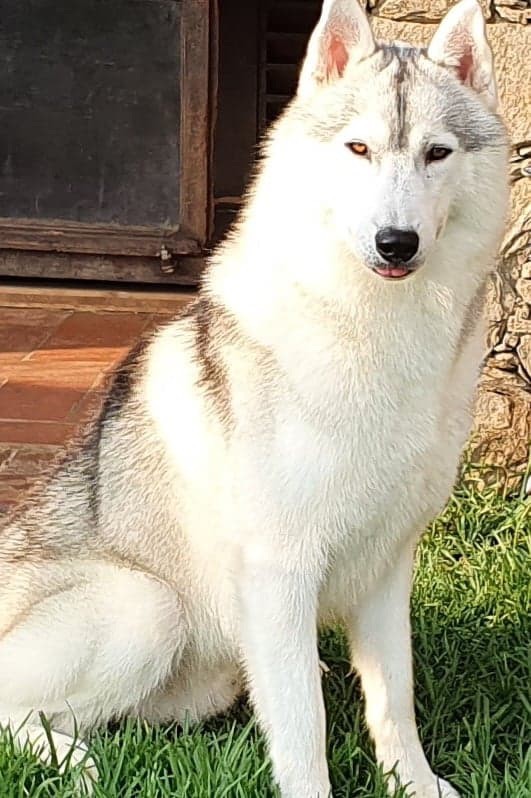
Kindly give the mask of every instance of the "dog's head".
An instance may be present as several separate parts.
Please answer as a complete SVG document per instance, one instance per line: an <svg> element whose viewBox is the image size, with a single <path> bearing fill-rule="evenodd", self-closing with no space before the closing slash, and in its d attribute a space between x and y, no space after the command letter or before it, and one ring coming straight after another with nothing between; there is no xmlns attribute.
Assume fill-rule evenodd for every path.
<svg viewBox="0 0 531 798"><path fill-rule="evenodd" d="M426 50L399 43L385 44L376 42L367 19L357 0L325 0L321 18L311 37L296 97L273 133L273 143L284 141L289 152L291 179L299 179L308 203L320 206L330 228L357 260L381 277L395 280L407 277L422 266L436 260L436 252L454 224L466 215L468 231L473 224L488 227L491 208L496 217L503 217L506 140L504 127L496 113L497 95L491 51L486 38L483 15L477 0L461 0L444 18Z"/></svg>

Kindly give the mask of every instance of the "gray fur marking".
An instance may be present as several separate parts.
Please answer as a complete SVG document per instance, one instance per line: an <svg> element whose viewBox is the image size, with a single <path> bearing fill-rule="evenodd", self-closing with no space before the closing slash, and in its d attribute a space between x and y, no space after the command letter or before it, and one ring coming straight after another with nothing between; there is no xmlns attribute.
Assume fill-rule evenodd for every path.
<svg viewBox="0 0 531 798"><path fill-rule="evenodd" d="M372 65L375 75L390 67L395 69L391 85L395 105L389 109L391 128L391 148L395 150L407 149L413 114L423 111L414 107L409 98L414 84L423 81L434 84L446 101L440 110L445 127L457 137L461 149L467 152L474 152L484 148L505 146L505 135L503 125L499 117L483 108L480 101L475 99L466 87L461 86L448 69L438 65L428 59L426 49L392 44L380 44L375 53L361 64ZM331 87L310 104L301 102L296 96L285 112L295 121L303 124L311 136L322 142L328 142L350 123L356 113L363 113L363 89L359 90L355 82L350 82L346 85L338 82L337 86Z"/></svg>
<svg viewBox="0 0 531 798"><path fill-rule="evenodd" d="M485 279L478 287L467 307L464 318L458 341L456 355L457 360L464 350L467 344L473 335L483 314L486 299L487 287L487 280Z"/></svg>
<svg viewBox="0 0 531 798"><path fill-rule="evenodd" d="M405 48L397 46L388 46L387 50L392 56L392 60L397 62L394 80L394 89L396 93L396 118L391 137L391 149L401 150L407 147L410 128L408 120L408 105L406 99L408 93L408 83L410 80L409 64L416 62L416 51L412 48Z"/></svg>
<svg viewBox="0 0 531 798"><path fill-rule="evenodd" d="M490 146L500 145L502 132L501 124L497 118L493 120L490 116L479 114L473 104L460 98L461 103L456 96L456 103L445 110L443 118L445 125L457 138L462 149L466 152L476 152Z"/></svg>
<svg viewBox="0 0 531 798"><path fill-rule="evenodd" d="M199 386L203 388L206 397L210 400L218 415L225 425L230 426L232 416L230 396L230 386L222 351L222 341L233 339L236 333L236 325L235 321L227 310L204 293L184 314L192 319L195 337L194 344L196 357L200 372Z"/></svg>
<svg viewBox="0 0 531 798"><path fill-rule="evenodd" d="M139 377L139 365L151 339L147 337L141 339L130 351L121 363L115 373L101 411L88 435L86 442L79 456L80 464L85 478L89 493L89 501L94 520L97 526L99 511L99 505L100 455L102 442L108 423L114 418L121 413L131 397Z"/></svg>

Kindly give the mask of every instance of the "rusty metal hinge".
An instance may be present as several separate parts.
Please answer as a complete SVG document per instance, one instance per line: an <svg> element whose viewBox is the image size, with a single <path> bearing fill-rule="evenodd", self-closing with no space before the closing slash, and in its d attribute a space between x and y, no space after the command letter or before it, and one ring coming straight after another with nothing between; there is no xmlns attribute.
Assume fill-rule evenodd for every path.
<svg viewBox="0 0 531 798"><path fill-rule="evenodd" d="M175 263L173 263L173 253L163 244L160 249L159 256L161 263L160 267L162 272L172 274L175 270Z"/></svg>

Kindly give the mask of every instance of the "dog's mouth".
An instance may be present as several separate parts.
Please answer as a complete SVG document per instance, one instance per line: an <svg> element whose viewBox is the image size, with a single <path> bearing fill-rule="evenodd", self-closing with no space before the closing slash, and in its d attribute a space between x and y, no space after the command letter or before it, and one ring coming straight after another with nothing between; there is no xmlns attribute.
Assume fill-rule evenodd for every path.
<svg viewBox="0 0 531 798"><path fill-rule="evenodd" d="M388 280L403 280L413 273L414 269L410 268L405 265L390 265L388 266L377 266L373 267L373 271L381 277Z"/></svg>

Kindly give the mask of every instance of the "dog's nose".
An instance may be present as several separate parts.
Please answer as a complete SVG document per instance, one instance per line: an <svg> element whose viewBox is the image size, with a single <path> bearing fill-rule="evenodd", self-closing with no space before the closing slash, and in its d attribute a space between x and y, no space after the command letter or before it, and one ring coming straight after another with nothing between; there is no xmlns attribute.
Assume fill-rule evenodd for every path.
<svg viewBox="0 0 531 798"><path fill-rule="evenodd" d="M419 245L419 238L416 232L412 230L407 230L389 227L385 227L378 231L375 237L376 248L379 254L387 261L393 263L404 263L410 260L417 252Z"/></svg>

